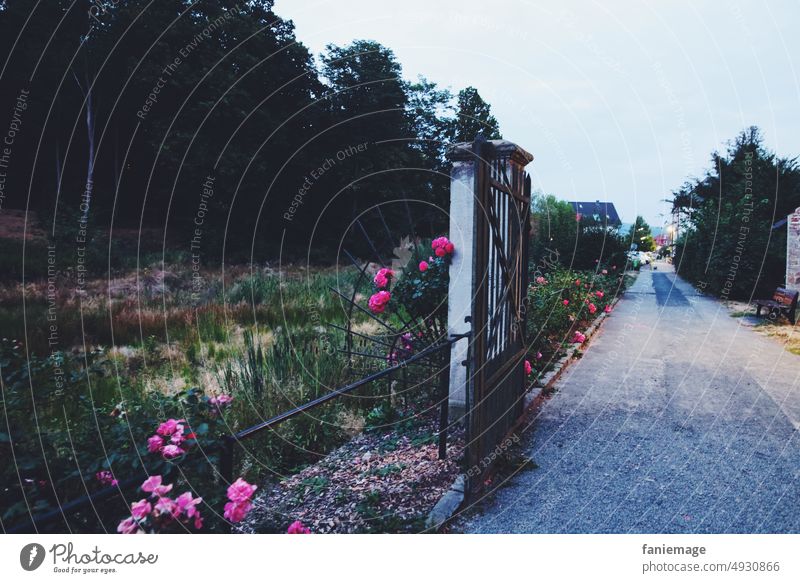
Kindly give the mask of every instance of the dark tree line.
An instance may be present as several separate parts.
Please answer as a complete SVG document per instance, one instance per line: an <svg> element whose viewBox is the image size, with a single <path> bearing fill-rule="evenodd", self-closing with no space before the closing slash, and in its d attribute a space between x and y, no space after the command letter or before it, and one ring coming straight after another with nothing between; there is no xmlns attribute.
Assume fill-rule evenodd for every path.
<svg viewBox="0 0 800 583"><path fill-rule="evenodd" d="M800 204L800 170L795 159L780 158L765 148L758 128L752 127L738 134L725 152L712 153L712 166L702 178L688 181L674 193L673 210L682 216L684 231L676 243L675 263L679 273L714 294L731 299L747 299L771 294L775 287L784 285L786 252L786 225L779 223Z"/></svg>
<svg viewBox="0 0 800 583"><path fill-rule="evenodd" d="M56 223L56 235L71 239L82 220L90 225L88 236L98 248L108 249L108 231L143 227L185 252L194 240L203 259L222 257L233 260L274 258L282 247L284 254L329 260L357 216L369 231L399 237L414 229L426 236L445 227L449 180L445 155L449 142L472 139L479 129L489 137L499 137L498 123L474 87L455 95L425 79L407 83L392 50L371 41L355 41L346 46L329 46L318 62L295 36L292 23L273 14L271 0L191 2L177 0L98 2L56 0L35 4L22 0L7 0L0 5L0 40L5 58L0 85L0 110L9 121L21 92L29 93L10 156L3 208L34 208L46 228ZM369 209L381 203L384 217Z"/></svg>

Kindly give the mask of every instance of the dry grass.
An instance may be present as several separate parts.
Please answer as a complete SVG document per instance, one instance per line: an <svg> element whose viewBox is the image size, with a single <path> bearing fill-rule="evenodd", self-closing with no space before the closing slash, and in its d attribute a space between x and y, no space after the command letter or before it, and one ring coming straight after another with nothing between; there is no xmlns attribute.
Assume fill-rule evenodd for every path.
<svg viewBox="0 0 800 583"><path fill-rule="evenodd" d="M789 352L800 355L800 323L794 326L790 324L788 320L782 317L774 321L766 317L763 317L755 323L749 320L743 321L743 325L749 326L756 332L766 337L771 338L778 342ZM729 309L731 317L741 318L747 316L755 316L756 310L754 306L745 302L735 301L729 301L724 304Z"/></svg>

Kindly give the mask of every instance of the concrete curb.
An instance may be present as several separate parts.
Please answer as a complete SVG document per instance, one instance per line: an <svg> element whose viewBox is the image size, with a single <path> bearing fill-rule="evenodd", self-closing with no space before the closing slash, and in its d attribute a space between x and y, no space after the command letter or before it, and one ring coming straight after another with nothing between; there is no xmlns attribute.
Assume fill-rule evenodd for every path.
<svg viewBox="0 0 800 583"><path fill-rule="evenodd" d="M456 479L449 489L439 500L429 514L426 520L425 526L427 531L436 532L455 514L465 499L466 477L464 474L460 474Z"/></svg>

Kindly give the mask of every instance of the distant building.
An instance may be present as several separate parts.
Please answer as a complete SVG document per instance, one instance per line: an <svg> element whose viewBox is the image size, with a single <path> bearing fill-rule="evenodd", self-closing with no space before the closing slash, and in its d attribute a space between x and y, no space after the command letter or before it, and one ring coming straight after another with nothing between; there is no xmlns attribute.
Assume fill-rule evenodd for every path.
<svg viewBox="0 0 800 583"><path fill-rule="evenodd" d="M656 247L662 247L670 243L670 237L667 233L663 233L657 235L653 237Z"/></svg>
<svg viewBox="0 0 800 583"><path fill-rule="evenodd" d="M579 222L584 219L591 220L604 224L607 227L618 227L622 224L614 204L609 202L602 202L598 200L593 202L570 202L576 214L576 218Z"/></svg>

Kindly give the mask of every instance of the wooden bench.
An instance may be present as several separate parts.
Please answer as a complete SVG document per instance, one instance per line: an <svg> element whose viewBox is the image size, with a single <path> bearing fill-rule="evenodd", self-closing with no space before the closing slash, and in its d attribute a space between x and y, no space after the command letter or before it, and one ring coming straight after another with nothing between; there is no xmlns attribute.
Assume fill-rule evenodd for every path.
<svg viewBox="0 0 800 583"><path fill-rule="evenodd" d="M781 313L787 316L791 324L795 324L799 292L778 287L773 294L772 299L768 300L754 300L757 307L756 315L760 317L762 307L767 308L771 319L777 318Z"/></svg>

